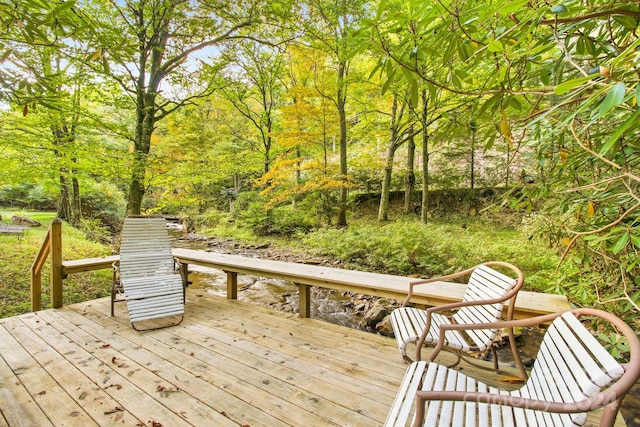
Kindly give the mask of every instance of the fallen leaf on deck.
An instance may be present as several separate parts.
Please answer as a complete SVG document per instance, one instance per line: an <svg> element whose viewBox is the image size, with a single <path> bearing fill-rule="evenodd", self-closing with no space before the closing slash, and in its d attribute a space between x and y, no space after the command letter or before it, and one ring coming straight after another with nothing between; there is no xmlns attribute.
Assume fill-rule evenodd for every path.
<svg viewBox="0 0 640 427"><path fill-rule="evenodd" d="M171 393L177 392L180 390L177 388L167 388L161 385L157 386L157 392L159 392L162 397L166 397Z"/></svg>
<svg viewBox="0 0 640 427"><path fill-rule="evenodd" d="M116 406L114 409L110 410L104 412L105 415L108 415L119 412L123 412L125 410L122 407Z"/></svg>
<svg viewBox="0 0 640 427"><path fill-rule="evenodd" d="M522 378L518 377L502 377L504 378L500 378L501 383L502 382L515 383L522 383L524 382Z"/></svg>

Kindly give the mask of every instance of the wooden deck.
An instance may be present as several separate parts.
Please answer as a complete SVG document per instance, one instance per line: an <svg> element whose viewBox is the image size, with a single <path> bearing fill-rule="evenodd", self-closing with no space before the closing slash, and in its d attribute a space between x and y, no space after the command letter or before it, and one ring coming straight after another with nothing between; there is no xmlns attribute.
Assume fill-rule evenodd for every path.
<svg viewBox="0 0 640 427"><path fill-rule="evenodd" d="M375 426L383 424L407 366L402 362L393 338L388 338L235 300L212 296L203 291L188 289L186 315L182 325L139 334L129 326L124 304L116 304L116 318L109 317L109 298L102 299L0 320L0 426L67 426L114 425L137 426ZM504 387L510 386L493 373L463 365L465 372Z"/></svg>

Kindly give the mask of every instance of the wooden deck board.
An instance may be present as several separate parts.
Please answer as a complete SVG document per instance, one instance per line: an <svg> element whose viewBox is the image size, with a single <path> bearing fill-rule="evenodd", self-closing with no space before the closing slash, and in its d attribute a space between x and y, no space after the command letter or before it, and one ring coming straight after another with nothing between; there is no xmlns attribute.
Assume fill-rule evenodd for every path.
<svg viewBox="0 0 640 427"><path fill-rule="evenodd" d="M407 366L402 361L393 339L279 311L190 289L187 293L186 315L182 325L143 333L136 332L129 325L125 304L116 304L116 318L109 317L109 302L107 298L0 320L0 426L44 425L150 425L153 421L166 426L194 425L239 426L369 426L382 425ZM500 377L489 371L478 370L465 364L464 372L497 386L516 387L500 381ZM443 353L443 362L450 360L450 356Z"/></svg>

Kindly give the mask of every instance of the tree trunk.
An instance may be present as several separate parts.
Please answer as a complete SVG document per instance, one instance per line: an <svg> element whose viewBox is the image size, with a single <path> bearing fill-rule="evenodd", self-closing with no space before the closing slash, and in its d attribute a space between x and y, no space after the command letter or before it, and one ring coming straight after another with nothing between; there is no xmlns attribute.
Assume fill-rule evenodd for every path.
<svg viewBox="0 0 640 427"><path fill-rule="evenodd" d="M422 146L423 168L422 185L421 218L421 222L425 224L427 223L428 200L429 182L429 171L428 167L429 163L429 151L428 146L429 138L427 118L428 106L428 100L426 90L423 90L422 95L423 103L422 118Z"/></svg>
<svg viewBox="0 0 640 427"><path fill-rule="evenodd" d="M153 112L149 111L147 112L142 112L143 119L137 128L134 146L133 163L127 209L127 215L140 215L142 208L142 201L146 192L145 177L148 166L148 156L150 149L152 130L153 132ZM136 107L139 109L144 109L144 105ZM150 104L150 110L153 110L153 104Z"/></svg>
<svg viewBox="0 0 640 427"><path fill-rule="evenodd" d="M136 128L136 133L134 147L132 172L127 209L127 215L139 215L141 212L143 198L146 192L145 176L148 168L148 155L150 151L151 139L154 125L155 101L150 101L155 96L145 96L148 102L138 106L138 110L144 110L138 112L139 122Z"/></svg>
<svg viewBox="0 0 640 427"><path fill-rule="evenodd" d="M81 200L80 187L76 172L74 171L72 178L73 199L72 204L72 213L71 224L77 227L81 225L82 219L82 209Z"/></svg>
<svg viewBox="0 0 640 427"><path fill-rule="evenodd" d="M59 178L60 188L60 203L58 208L57 217L65 221L70 222L72 215L72 209L70 193L70 189L69 182L67 176L67 171L62 167L59 172L60 174Z"/></svg>
<svg viewBox="0 0 640 427"><path fill-rule="evenodd" d="M404 199L404 213L407 215L413 212L413 195L415 188L415 173L414 169L415 157L415 150L414 129L413 125L409 128L410 134L407 149L407 170L404 183L405 184Z"/></svg>
<svg viewBox="0 0 640 427"><path fill-rule="evenodd" d="M471 189L475 189L475 141L476 133L474 129L472 129L471 151L470 170L470 185Z"/></svg>
<svg viewBox="0 0 640 427"><path fill-rule="evenodd" d="M387 160L387 164L384 170L384 174L383 179L381 193L379 210L378 221L388 221L388 214L390 194L391 181L393 168L393 154L390 154Z"/></svg>
<svg viewBox="0 0 640 427"><path fill-rule="evenodd" d="M393 98L390 125L389 140L387 152L387 160L384 172L379 208L378 221L388 221L389 198L395 153L397 148L398 124L397 110L398 110L397 94L394 94Z"/></svg>
<svg viewBox="0 0 640 427"><path fill-rule="evenodd" d="M348 183L347 148L347 135L346 112L346 84L345 80L346 74L346 61L340 61L338 69L338 80L337 105L339 117L340 133L339 149L340 167L340 178L342 185L340 189L339 208L337 219L337 227L347 227L347 221L346 217L347 207Z"/></svg>

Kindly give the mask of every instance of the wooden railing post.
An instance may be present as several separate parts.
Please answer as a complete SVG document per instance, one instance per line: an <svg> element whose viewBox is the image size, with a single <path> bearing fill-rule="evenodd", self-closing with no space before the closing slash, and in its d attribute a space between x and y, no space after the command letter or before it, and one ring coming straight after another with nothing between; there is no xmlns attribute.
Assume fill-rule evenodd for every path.
<svg viewBox="0 0 640 427"><path fill-rule="evenodd" d="M51 249L50 253L51 271L50 278L51 306L54 308L62 307L63 303L62 292L62 223L60 219L55 219L52 223L50 228L51 238Z"/></svg>
<svg viewBox="0 0 640 427"><path fill-rule="evenodd" d="M40 311L42 307L41 298L41 276L40 271L36 274L32 268L31 277L31 308L32 312Z"/></svg>
<svg viewBox="0 0 640 427"><path fill-rule="evenodd" d="M236 300L237 298L237 288L238 280L237 282L238 272L226 271L227 277L227 299L231 299Z"/></svg>
<svg viewBox="0 0 640 427"><path fill-rule="evenodd" d="M41 284L42 282L42 271L50 251L51 239L51 226L45 236L44 240L36 257L31 267L31 310L34 312L41 310L42 306Z"/></svg>
<svg viewBox="0 0 640 427"><path fill-rule="evenodd" d="M311 318L311 286L304 284L297 283L299 290L299 317L304 318Z"/></svg>

